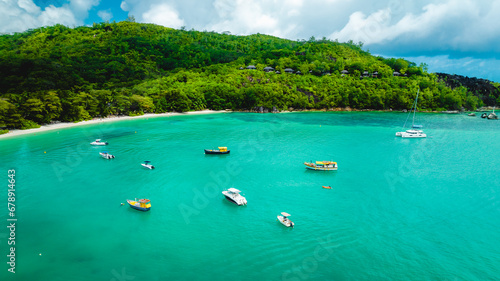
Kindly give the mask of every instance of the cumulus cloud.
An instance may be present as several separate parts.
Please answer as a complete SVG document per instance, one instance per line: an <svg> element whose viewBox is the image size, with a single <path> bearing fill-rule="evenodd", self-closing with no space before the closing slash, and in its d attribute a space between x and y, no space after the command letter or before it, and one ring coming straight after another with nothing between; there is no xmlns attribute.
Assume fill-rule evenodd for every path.
<svg viewBox="0 0 500 281"><path fill-rule="evenodd" d="M297 25L295 20L300 14L300 10L304 4L303 0L293 0L287 1L286 5L273 1L255 0L251 1L239 0L215 0L213 4L218 16L217 22L209 25L209 29L221 32L224 31L230 31L235 34L246 35L256 33L262 33L281 37L285 37L295 30L297 30Z"/></svg>
<svg viewBox="0 0 500 281"><path fill-rule="evenodd" d="M31 0L2 0L0 3L0 32L8 33L13 32L21 32L27 29L56 24L61 24L69 26L80 25L84 24L84 19L88 17L88 12L93 6L98 5L99 0L71 0L68 4L64 4L59 7L52 5L42 8L38 6Z"/></svg>
<svg viewBox="0 0 500 281"><path fill-rule="evenodd" d="M108 10L101 10L97 12L97 14L101 19L103 21L108 21L113 17L112 13Z"/></svg>
<svg viewBox="0 0 500 281"><path fill-rule="evenodd" d="M156 4L151 6L149 10L143 13L141 18L143 22L159 24L167 27L176 28L181 28L184 24L184 20L180 19L177 11L167 4Z"/></svg>
<svg viewBox="0 0 500 281"><path fill-rule="evenodd" d="M378 46L393 46L411 51L418 49L424 52L457 50L472 51L495 51L499 50L498 44L484 44L489 41L496 41L500 32L498 21L493 20L500 11L500 4L496 2L485 5L481 5L476 2L468 0L450 0L444 3L424 5L420 11L406 12L401 18L397 18L390 7L376 11L368 15L360 12L352 13L347 23L341 30L333 32L329 37L341 41L353 40L355 42L362 41L367 45L377 46L377 51L381 51ZM395 47L388 50L395 51Z"/></svg>
<svg viewBox="0 0 500 281"><path fill-rule="evenodd" d="M122 1L120 5L120 8L124 11L129 11L129 8L127 2L123 1Z"/></svg>

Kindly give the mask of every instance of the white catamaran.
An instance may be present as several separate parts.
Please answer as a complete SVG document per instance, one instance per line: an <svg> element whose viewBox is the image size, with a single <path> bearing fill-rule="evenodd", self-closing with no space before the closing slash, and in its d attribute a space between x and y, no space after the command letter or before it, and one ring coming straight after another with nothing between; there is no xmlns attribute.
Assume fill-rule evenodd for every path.
<svg viewBox="0 0 500 281"><path fill-rule="evenodd" d="M419 91L417 91L417 95L415 100L410 111L403 127L403 130L405 127L409 117L413 110L412 129L400 132L396 132L396 136L404 138L425 138L427 137L425 133L421 130L417 130L423 127L421 126L423 125L418 125L414 123L415 119L415 115L417 108L417 106Z"/></svg>

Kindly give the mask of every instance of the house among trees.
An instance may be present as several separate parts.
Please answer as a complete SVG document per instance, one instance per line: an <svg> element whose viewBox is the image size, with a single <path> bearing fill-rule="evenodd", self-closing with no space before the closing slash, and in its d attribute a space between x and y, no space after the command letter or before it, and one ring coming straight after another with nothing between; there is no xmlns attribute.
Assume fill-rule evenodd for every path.
<svg viewBox="0 0 500 281"><path fill-rule="evenodd" d="M284 69L285 73L293 73L294 71L294 70L290 68L286 68Z"/></svg>
<svg viewBox="0 0 500 281"><path fill-rule="evenodd" d="M378 71L376 71L372 73L372 77L375 78L379 77L378 76Z"/></svg>
<svg viewBox="0 0 500 281"><path fill-rule="evenodd" d="M369 72L368 71L364 71L363 73L363 77L369 77Z"/></svg>
<svg viewBox="0 0 500 281"><path fill-rule="evenodd" d="M250 65L245 68L247 69L254 70L257 68L253 65Z"/></svg>
<svg viewBox="0 0 500 281"><path fill-rule="evenodd" d="M394 71L393 74L393 76L401 76L401 73L400 73L396 71Z"/></svg>
<svg viewBox="0 0 500 281"><path fill-rule="evenodd" d="M348 74L350 73L346 70L342 70L341 73L342 74Z"/></svg>
<svg viewBox="0 0 500 281"><path fill-rule="evenodd" d="M264 69L262 69L266 72L269 72L274 71L274 68L270 67L264 67Z"/></svg>

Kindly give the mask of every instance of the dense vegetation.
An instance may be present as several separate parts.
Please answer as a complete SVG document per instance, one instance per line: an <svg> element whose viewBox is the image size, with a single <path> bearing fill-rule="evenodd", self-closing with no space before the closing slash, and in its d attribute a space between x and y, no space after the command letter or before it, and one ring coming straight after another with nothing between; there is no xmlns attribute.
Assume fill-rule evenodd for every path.
<svg viewBox="0 0 500 281"><path fill-rule="evenodd" d="M54 121L75 121L111 115L134 115L149 112L185 111L207 109L252 109L258 107L288 109L356 108L361 109L401 109L410 108L418 89L420 90L419 106L421 110L474 109L486 102L492 105L499 102L498 85L492 85L497 91L496 96L483 100L463 86L449 87L434 74L427 73L425 64L419 66L402 59L375 57L362 49L362 44L333 42L327 39L294 41L259 34L247 36L171 29L155 25L126 21L117 23L102 23L87 27L70 28L60 25L39 28L21 33L0 36L0 128L27 128ZM282 73L263 71L264 67L272 67ZM302 74L285 73L285 68L290 68ZM255 65L255 70L245 69L249 65ZM402 76L392 76L396 70ZM342 75L344 69L348 74Z"/></svg>

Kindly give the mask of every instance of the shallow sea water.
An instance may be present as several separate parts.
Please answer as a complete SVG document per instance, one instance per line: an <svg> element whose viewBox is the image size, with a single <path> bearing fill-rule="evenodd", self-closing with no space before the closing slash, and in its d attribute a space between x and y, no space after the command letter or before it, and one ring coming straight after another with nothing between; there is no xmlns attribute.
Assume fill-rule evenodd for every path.
<svg viewBox="0 0 500 281"><path fill-rule="evenodd" d="M175 116L97 124L0 140L0 165L4 180L4 190L0 204L0 221L5 225L0 232L0 250L4 269L0 273L0 280L365 280L494 280L500 277L500 183L500 122L462 115L418 114L428 139L402 139L394 136L406 119L406 114L398 113L363 112L307 113L275 114L230 113L192 116ZM8 168L16 171L16 274L7 272L7 173ZM338 162L339 171L323 172L306 170L303 161L332 160ZM240 189L248 201L248 206L237 206L224 199L221 192L230 187ZM150 212L140 212L120 204L135 198L149 198L153 204ZM203 149L226 145L231 151L230 155L204 155ZM290 213L296 228L286 228L275 219L283 211ZM89 143L98 137L110 143L105 147L92 147ZM104 150L116 155L114 160L101 159L98 152ZM140 164L144 160L151 160L156 170L145 170ZM332 185L331 191L321 185Z"/></svg>

